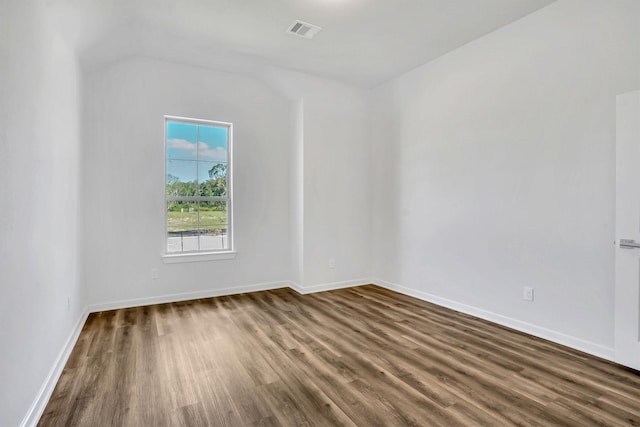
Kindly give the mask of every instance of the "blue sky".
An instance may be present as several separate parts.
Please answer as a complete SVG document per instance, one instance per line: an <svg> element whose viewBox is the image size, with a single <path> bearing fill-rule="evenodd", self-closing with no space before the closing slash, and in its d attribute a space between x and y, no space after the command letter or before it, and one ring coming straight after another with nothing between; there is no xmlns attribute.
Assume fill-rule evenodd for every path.
<svg viewBox="0 0 640 427"><path fill-rule="evenodd" d="M198 175L200 183L209 179L208 170L218 163L226 163L228 145L227 141L228 131L227 127L220 127L167 121L166 139L167 157L167 173L179 177L180 181L194 181Z"/></svg>

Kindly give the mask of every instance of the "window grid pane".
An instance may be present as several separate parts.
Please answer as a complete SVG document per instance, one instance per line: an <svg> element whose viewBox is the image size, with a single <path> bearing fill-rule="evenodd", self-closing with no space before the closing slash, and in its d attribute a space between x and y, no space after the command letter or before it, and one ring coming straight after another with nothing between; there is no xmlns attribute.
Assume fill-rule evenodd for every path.
<svg viewBox="0 0 640 427"><path fill-rule="evenodd" d="M207 251L231 250L229 211L231 202L227 186L227 168L229 161L230 125L220 126L195 123L194 119L184 123L167 119L167 151L166 155L167 173L166 179L167 253L177 253Z"/></svg>

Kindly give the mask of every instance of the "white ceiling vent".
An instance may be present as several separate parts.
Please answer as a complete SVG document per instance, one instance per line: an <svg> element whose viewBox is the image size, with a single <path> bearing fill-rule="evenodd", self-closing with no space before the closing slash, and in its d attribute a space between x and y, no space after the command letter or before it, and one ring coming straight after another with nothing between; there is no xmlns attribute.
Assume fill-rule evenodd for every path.
<svg viewBox="0 0 640 427"><path fill-rule="evenodd" d="M307 23L297 20L288 28L287 32L295 35L309 39L313 38L322 28L318 26Z"/></svg>

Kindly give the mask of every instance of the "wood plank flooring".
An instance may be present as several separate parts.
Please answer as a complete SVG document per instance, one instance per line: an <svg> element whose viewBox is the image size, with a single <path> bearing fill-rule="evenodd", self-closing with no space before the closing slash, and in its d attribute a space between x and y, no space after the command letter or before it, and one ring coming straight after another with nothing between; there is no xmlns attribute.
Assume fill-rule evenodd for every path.
<svg viewBox="0 0 640 427"><path fill-rule="evenodd" d="M452 426L550 425L601 426L640 425L640 376L635 371L456 312L371 285L308 295L286 289L103 312L90 315L41 419L39 426Z"/></svg>

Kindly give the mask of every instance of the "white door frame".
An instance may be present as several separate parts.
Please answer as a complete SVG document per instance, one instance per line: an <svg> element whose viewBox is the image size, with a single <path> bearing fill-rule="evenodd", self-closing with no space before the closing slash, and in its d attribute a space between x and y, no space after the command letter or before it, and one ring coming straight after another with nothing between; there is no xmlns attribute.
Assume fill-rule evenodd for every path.
<svg viewBox="0 0 640 427"><path fill-rule="evenodd" d="M621 248L621 239L630 239L640 243L640 90L616 96L616 218L615 283L615 362L640 370L640 248L630 249Z"/></svg>

